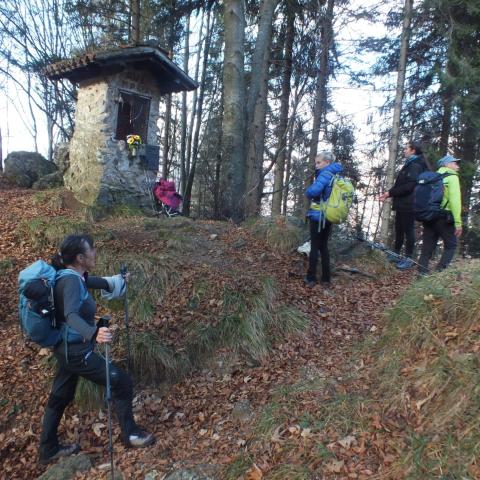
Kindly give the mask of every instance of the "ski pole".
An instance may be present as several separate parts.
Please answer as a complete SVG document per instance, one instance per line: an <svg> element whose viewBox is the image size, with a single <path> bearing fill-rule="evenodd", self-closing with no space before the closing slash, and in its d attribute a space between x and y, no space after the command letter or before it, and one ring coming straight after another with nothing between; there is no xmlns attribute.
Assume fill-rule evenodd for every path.
<svg viewBox="0 0 480 480"><path fill-rule="evenodd" d="M122 264L120 271L121 275L125 282L124 310L125 314L125 322L127 341L127 355L128 355L127 359L128 369L130 373L132 373L131 356L131 349L129 329L129 322L128 301L127 278L127 268L125 264Z"/></svg>
<svg viewBox="0 0 480 480"><path fill-rule="evenodd" d="M115 473L114 472L113 446L112 427L111 397L111 387L110 370L109 347L109 343L106 342L104 345L105 349L104 352L105 356L106 370L106 392L105 397L107 405L108 417L109 445L110 463L111 475L111 479L114 480ZM109 328L109 323L110 317L104 315L99 322L99 326Z"/></svg>

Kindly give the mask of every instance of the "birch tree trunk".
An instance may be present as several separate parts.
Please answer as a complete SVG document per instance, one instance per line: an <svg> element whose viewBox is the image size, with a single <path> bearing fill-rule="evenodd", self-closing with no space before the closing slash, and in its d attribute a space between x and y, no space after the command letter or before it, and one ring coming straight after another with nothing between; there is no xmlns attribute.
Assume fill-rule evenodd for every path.
<svg viewBox="0 0 480 480"><path fill-rule="evenodd" d="M265 138L265 123L267 104L269 61L272 31L273 16L278 0L262 0L260 7L258 26L258 30L252 62L250 85L248 95L246 115L247 127L247 148L246 152L247 180L245 205L246 211L246 216L255 216L259 213L263 181L263 161Z"/></svg>
<svg viewBox="0 0 480 480"><path fill-rule="evenodd" d="M244 57L245 23L244 0L224 0L224 24L225 28L224 67L223 79L224 89L224 112L222 128L222 141L223 163L227 171L225 181L225 201L223 207L223 215L236 221L242 220L244 215L245 173L244 152L244 102L245 98L244 75Z"/></svg>
<svg viewBox="0 0 480 480"><path fill-rule="evenodd" d="M272 215L281 215L282 199L284 186L285 166L286 154L289 105L291 86L293 51L293 46L295 34L295 13L288 7L287 18L284 60L285 64L282 81L280 115L278 131L278 149L276 153L276 161L274 179L272 205Z"/></svg>
<svg viewBox="0 0 480 480"><path fill-rule="evenodd" d="M385 186L387 190L391 188L394 182L395 166L398 149L398 144L400 132L400 117L402 102L404 94L404 89L409 40L411 32L411 23L413 8L413 0L405 0L404 11L404 17L402 27L401 43L399 63L393 119L392 133L389 148L389 156L387 166ZM390 230L391 210L391 201L386 201L383 206L381 218L381 222L380 237L382 242L387 242Z"/></svg>

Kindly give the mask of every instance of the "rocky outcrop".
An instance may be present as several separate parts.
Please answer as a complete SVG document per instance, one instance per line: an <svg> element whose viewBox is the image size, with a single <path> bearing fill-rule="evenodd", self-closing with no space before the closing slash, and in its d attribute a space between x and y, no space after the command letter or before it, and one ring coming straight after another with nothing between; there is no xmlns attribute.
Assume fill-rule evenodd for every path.
<svg viewBox="0 0 480 480"><path fill-rule="evenodd" d="M57 171L57 167L53 162L47 161L41 154L34 152L19 151L10 153L5 160L4 177L11 183L17 186L25 188L30 188L40 178L53 173Z"/></svg>
<svg viewBox="0 0 480 480"><path fill-rule="evenodd" d="M178 470L168 475L164 480L220 480L219 474L221 469L216 465L199 465L192 468L186 469Z"/></svg>
<svg viewBox="0 0 480 480"><path fill-rule="evenodd" d="M57 463L52 466L41 475L37 480L67 480L72 479L80 472L84 472L90 469L92 465L90 458L85 453L63 458Z"/></svg>
<svg viewBox="0 0 480 480"><path fill-rule="evenodd" d="M63 186L63 174L59 170L55 172L41 177L37 181L33 183L32 188L42 190L59 187Z"/></svg>

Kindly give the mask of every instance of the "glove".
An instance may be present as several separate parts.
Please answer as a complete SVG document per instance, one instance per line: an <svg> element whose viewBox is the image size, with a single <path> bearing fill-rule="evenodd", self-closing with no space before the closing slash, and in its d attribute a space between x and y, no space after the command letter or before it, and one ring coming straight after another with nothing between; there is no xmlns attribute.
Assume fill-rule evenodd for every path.
<svg viewBox="0 0 480 480"><path fill-rule="evenodd" d="M122 297L125 293L126 287L125 281L121 274L119 274L109 277L103 277L107 282L109 286L109 291L102 289L101 292L101 297L110 300Z"/></svg>

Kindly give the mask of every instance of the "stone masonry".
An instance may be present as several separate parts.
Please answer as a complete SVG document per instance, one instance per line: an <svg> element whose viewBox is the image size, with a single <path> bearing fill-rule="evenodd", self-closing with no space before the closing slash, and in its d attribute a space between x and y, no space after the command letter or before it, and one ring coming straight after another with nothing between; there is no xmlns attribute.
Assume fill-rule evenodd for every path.
<svg viewBox="0 0 480 480"><path fill-rule="evenodd" d="M65 186L71 190L79 201L90 207L110 207L120 203L145 208L150 206L146 183L153 180L154 172L149 172L142 166L140 157L130 155L125 141L115 139L119 93L119 89L151 98L147 138L142 138L143 143L154 145L158 144L158 132L157 121L159 113L160 93L158 84L149 71L128 70L118 74L83 81L79 83L75 130L70 145L70 165L64 176Z"/></svg>

